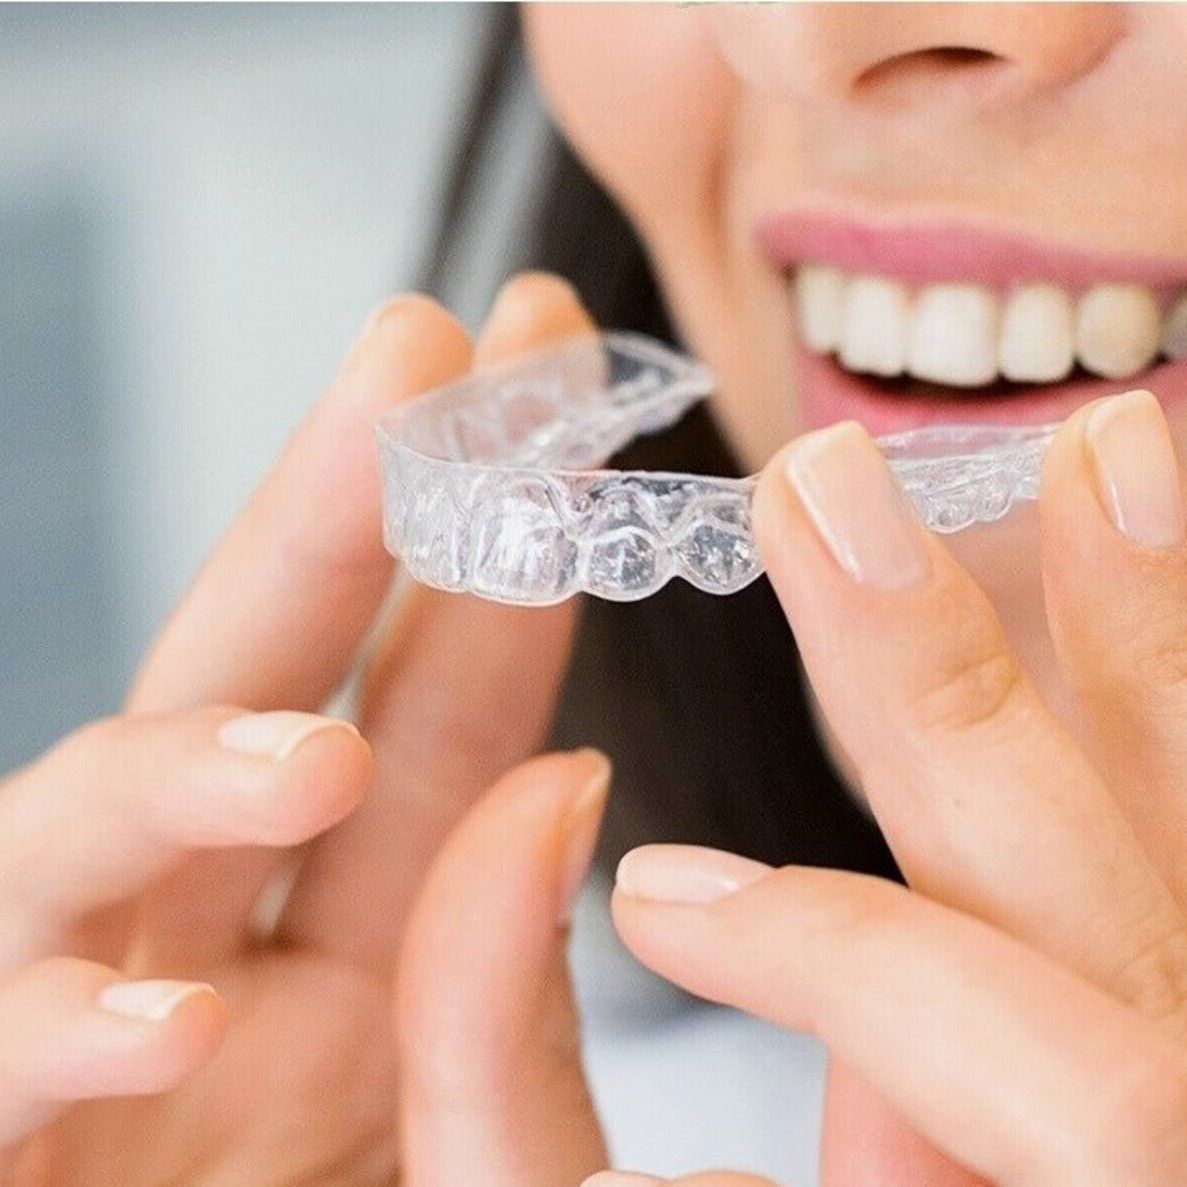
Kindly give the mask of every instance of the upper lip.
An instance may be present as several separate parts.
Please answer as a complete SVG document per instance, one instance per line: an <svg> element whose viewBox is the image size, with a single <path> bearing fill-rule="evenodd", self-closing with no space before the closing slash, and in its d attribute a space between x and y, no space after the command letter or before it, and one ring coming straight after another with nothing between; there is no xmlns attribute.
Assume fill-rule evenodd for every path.
<svg viewBox="0 0 1187 1187"><path fill-rule="evenodd" d="M830 264L849 272L882 274L910 283L971 282L999 288L1026 280L1046 280L1077 290L1104 282L1144 284L1153 288L1169 288L1187 281L1187 261L1155 256L1094 250L1042 237L1016 228L1001 228L963 218L923 214L870 218L829 210L802 209L768 214L756 221L756 242L776 267L784 271L802 262Z"/></svg>

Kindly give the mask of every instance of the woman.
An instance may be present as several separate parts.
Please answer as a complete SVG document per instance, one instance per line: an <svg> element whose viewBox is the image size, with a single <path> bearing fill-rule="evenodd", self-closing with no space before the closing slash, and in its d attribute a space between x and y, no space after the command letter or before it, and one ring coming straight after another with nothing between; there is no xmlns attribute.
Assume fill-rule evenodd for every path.
<svg viewBox="0 0 1187 1187"><path fill-rule="evenodd" d="M528 612L415 589L367 661L355 729L316 712L351 668L390 582L379 540L370 422L390 404L477 367L590 330L595 321L563 281L527 272L505 286L476 342L429 297L403 295L373 316L333 384L155 643L121 717L86 728L10 779L0 800L6 977L0 983L0 1136L16 1183L480 1183L494 1187L577 1183L607 1161L582 1078L563 957L564 922L591 855L610 778L606 759L587 749L530 759L555 718L558 738L605 743L618 761L613 848L655 838L710 843L635 847L619 865L614 922L640 960L687 990L823 1036L833 1054L821 1171L825 1184L1181 1184L1187 1175L1181 769L1187 544L1174 445L1187 433L1179 397L1182 122L1183 17L1167 7L931 6L532 8L524 16L534 69L563 132L639 233L680 336L722 379L713 416L743 469L765 465L754 512L781 619L764 589L713 604L678 587L636 608L587 607L570 665L577 606ZM1046 458L1039 512L946 545L911 516L865 430L971 417L1067 420ZM665 444L685 464L722 459L703 418ZM803 727L811 712L849 791L836 789ZM550 217L559 237L578 183L561 175ZM755 1187L750 1176L717 1172L681 1180L688 1187ZM812 710L797 699L789 621L813 692ZM646 280L620 251L618 282L645 302ZM910 889L869 827L857 796L869 801ZM603 268L604 320L627 320ZM572 217L574 253L600 241ZM664 814L682 786L692 802L681 818ZM656 1182L609 1173L597 1187Z"/></svg>

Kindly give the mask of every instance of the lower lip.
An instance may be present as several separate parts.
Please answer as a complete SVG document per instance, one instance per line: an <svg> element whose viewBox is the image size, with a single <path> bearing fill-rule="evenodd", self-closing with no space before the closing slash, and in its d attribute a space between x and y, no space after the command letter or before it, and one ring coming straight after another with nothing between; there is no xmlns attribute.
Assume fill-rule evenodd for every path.
<svg viewBox="0 0 1187 1187"><path fill-rule="evenodd" d="M941 396L888 393L877 382L843 370L832 357L809 352L797 341L795 345L799 404L808 429L817 429L841 420L856 419L874 436L940 423L1038 424L1063 420L1077 408L1092 399L1136 388L1150 388L1165 405L1187 396L1187 359L1163 363L1126 380L1083 379L1061 384L1019 388L1004 397L978 396L972 388L967 395Z"/></svg>

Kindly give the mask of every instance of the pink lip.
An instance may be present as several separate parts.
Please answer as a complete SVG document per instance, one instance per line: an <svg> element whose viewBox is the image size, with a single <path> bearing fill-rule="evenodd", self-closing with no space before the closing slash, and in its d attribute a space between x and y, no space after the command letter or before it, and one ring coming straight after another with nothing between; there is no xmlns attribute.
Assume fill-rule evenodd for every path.
<svg viewBox="0 0 1187 1187"><path fill-rule="evenodd" d="M1048 241L1017 230L996 228L950 219L861 220L839 213L802 210L766 215L756 223L755 236L760 247L780 272L804 261L833 264L848 271L877 273L917 284L962 280L1000 288L1022 280L1048 280L1075 290L1105 281L1141 283L1156 288L1187 282L1187 261L1163 257L1103 252Z"/></svg>
<svg viewBox="0 0 1187 1187"><path fill-rule="evenodd" d="M947 218L857 218L833 211L798 210L764 216L755 227L756 242L781 274L804 261L833 265L850 272L867 272L894 277L912 285L959 280L1003 288L1023 280L1048 280L1075 291L1106 281L1148 284L1166 303L1173 289L1187 281L1187 260L1102 252L1046 241L1027 233ZM1062 384L991 388L963 390L902 382L892 391L878 380L846 372L830 357L813 354L795 340L793 351L801 409L808 427L815 428L848 418L858 419L873 433L893 432L934 423L983 422L1028 424L1062 420L1083 403L1100 396L1139 387L1150 387L1166 403L1187 396L1187 360L1158 363L1143 374L1121 381L1080 377Z"/></svg>

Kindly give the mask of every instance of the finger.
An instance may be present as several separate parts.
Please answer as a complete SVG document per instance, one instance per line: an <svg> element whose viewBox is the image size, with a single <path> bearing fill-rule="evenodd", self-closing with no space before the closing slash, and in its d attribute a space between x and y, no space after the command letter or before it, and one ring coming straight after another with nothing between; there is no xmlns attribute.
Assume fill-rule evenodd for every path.
<svg viewBox="0 0 1187 1187"><path fill-rule="evenodd" d="M112 969L82 961L58 958L26 967L0 983L0 1144L11 1144L46 1123L64 1104L86 1099L159 1093L176 1086L210 1059L219 1046L225 1027L225 1010L211 986L192 982L166 981L126 981Z"/></svg>
<svg viewBox="0 0 1187 1187"><path fill-rule="evenodd" d="M129 702L135 710L161 710L215 700L259 708L318 708L344 678L389 586L392 565L382 546L380 487L374 445L374 419L391 405L459 375L469 367L472 347L463 326L437 303L419 294L406 294L384 305L372 318L330 388L295 435L286 452L225 538L160 636L141 672ZM201 956L185 938L212 937L223 947L239 942L248 912L277 872L275 856L250 849L189 865L152 895L140 917L141 954L162 968L194 968ZM215 916L195 888L217 881L226 917Z"/></svg>
<svg viewBox="0 0 1187 1187"><path fill-rule="evenodd" d="M1181 859L1181 839L1187 820L1183 773L1187 754L1187 548L1178 467L1165 419L1154 397L1143 391L1090 403L1076 412L1062 428L1046 454L1040 503L1045 588L1052 636L1063 670L1091 718L1094 755L1141 837L1181 900L1187 904L1187 875Z"/></svg>
<svg viewBox="0 0 1187 1187"><path fill-rule="evenodd" d="M755 498L756 527L767 564L828 722L859 773L860 782L912 887L1029 941L1130 1001L1178 1000L1182 969L1173 958L1182 928L1177 906L1109 790L1041 698L1011 649L990 602L908 507L874 443L851 421L811 435L790 446L764 473Z"/></svg>
<svg viewBox="0 0 1187 1187"><path fill-rule="evenodd" d="M396 1028L401 1067L401 1126L405 1147L402 1167L409 1187L450 1187L462 1183L482 1183L486 1187L542 1187L577 1182L606 1159L581 1068L577 1022L564 957L565 917L592 855L607 790L610 766L596 751L538 758L508 774L460 825L435 864L411 920L401 956L396 1003Z"/></svg>
<svg viewBox="0 0 1187 1187"><path fill-rule="evenodd" d="M663 1187L671 1181L648 1175L632 1172L610 1171L602 1171L591 1176L582 1183L580 1187Z"/></svg>
<svg viewBox="0 0 1187 1187"><path fill-rule="evenodd" d="M279 462L232 527L157 640L129 697L132 709L158 710L226 700L259 708L317 708L341 681L387 590L391 565L382 545L380 488L373 436L373 420L394 403L458 375L470 365L470 345L463 327L439 305L416 293L395 298L375 314L331 386L293 438Z"/></svg>
<svg viewBox="0 0 1187 1187"><path fill-rule="evenodd" d="M252 714L228 707L211 707L170 715L117 717L85 727L0 786L0 968L10 968L56 951L71 926L91 912L139 892L191 851L240 845L292 846L335 824L359 802L370 776L370 751L351 724L310 714L278 712ZM213 884L203 888L203 909L217 914L224 889Z"/></svg>
<svg viewBox="0 0 1187 1187"><path fill-rule="evenodd" d="M635 851L624 859L613 904L616 925L631 951L651 968L693 992L787 1026L811 1030L900 1110L911 1124L960 1162L1004 1187L1090 1182L1105 1187L1137 1183L1171 1186L1187 1175L1187 1058L1161 1027L1010 936L886 881L832 871L791 868L778 871L725 853L674 846L654 846Z"/></svg>
<svg viewBox="0 0 1187 1187"><path fill-rule="evenodd" d="M388 968L398 945L406 910L441 842L479 793L515 763L538 750L545 737L568 656L575 615L574 601L548 608L504 606L470 597L415 587L401 607L365 678L359 719L377 754L376 790L361 811L314 848L293 891L283 925L285 936L377 971ZM528 272L511 280L500 293L476 349L476 357L489 364L520 351L590 331L592 324L569 284L550 276Z"/></svg>

